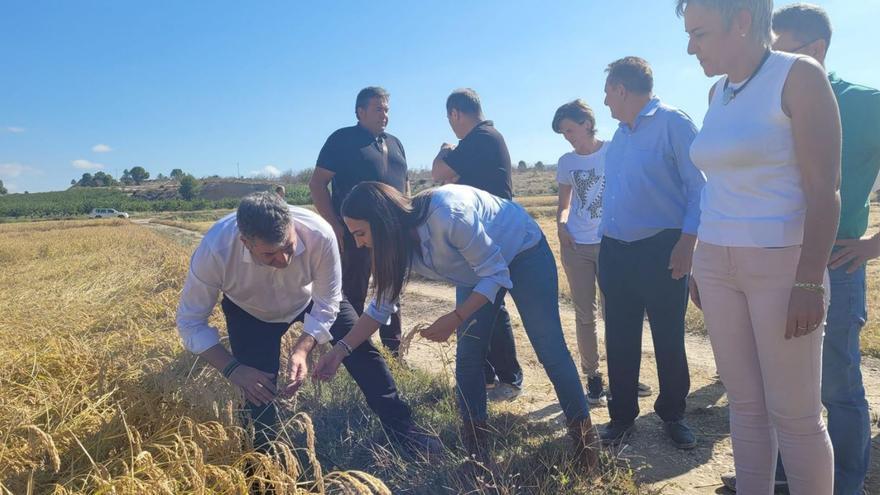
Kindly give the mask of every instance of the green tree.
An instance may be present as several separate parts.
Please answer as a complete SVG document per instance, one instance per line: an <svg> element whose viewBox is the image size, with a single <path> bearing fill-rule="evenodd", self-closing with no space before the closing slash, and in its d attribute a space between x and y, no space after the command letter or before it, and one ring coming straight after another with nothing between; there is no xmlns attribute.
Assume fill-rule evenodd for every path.
<svg viewBox="0 0 880 495"><path fill-rule="evenodd" d="M2 180L0 180L0 195L5 195L9 192L8 191L5 187Z"/></svg>
<svg viewBox="0 0 880 495"><path fill-rule="evenodd" d="M85 172L87 173L83 173L81 178L77 184L81 187L94 187L94 179L91 173Z"/></svg>
<svg viewBox="0 0 880 495"><path fill-rule="evenodd" d="M180 169L178 168L174 168L170 173L170 178L176 180L180 181L186 174Z"/></svg>
<svg viewBox="0 0 880 495"><path fill-rule="evenodd" d="M518 171L526 171L528 167L526 162L522 160L521 159L518 163L517 168Z"/></svg>
<svg viewBox="0 0 880 495"><path fill-rule="evenodd" d="M545 167L542 161L539 161L535 163L534 168L539 171L543 171L545 168Z"/></svg>
<svg viewBox="0 0 880 495"><path fill-rule="evenodd" d="M94 175L92 179L92 185L95 187L106 187L111 186L116 184L117 182L111 175L101 171L97 171Z"/></svg>
<svg viewBox="0 0 880 495"><path fill-rule="evenodd" d="M150 175L143 167L139 166L135 166L129 171L131 178L134 183L139 185L144 181L148 179Z"/></svg>
<svg viewBox="0 0 880 495"><path fill-rule="evenodd" d="M196 178L189 174L185 174L180 180L180 185L178 189L178 192L183 199L189 201L195 198L200 189L200 184Z"/></svg>

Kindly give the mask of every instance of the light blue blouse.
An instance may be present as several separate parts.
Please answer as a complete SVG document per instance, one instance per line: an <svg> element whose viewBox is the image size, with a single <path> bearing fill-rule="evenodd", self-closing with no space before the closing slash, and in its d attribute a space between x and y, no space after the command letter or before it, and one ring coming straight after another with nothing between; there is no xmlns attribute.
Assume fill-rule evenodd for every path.
<svg viewBox="0 0 880 495"><path fill-rule="evenodd" d="M427 278L449 282L458 286L473 287L475 291L493 301L501 288L512 289L508 266L518 254L538 244L544 235L539 226L519 204L497 197L478 189L461 185L446 185L433 190L426 221L417 228L421 251L414 257L411 270ZM389 323L391 314L397 311L397 301L384 301L380 304L374 299L364 312L383 325Z"/></svg>

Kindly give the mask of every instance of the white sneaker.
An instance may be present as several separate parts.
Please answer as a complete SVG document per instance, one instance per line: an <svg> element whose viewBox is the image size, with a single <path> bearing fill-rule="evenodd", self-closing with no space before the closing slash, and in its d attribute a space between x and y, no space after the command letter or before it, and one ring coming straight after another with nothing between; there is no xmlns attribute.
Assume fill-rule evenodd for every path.
<svg viewBox="0 0 880 495"><path fill-rule="evenodd" d="M522 388L508 383L500 382L492 389L487 391L487 395L489 400L494 402L511 401L522 395Z"/></svg>

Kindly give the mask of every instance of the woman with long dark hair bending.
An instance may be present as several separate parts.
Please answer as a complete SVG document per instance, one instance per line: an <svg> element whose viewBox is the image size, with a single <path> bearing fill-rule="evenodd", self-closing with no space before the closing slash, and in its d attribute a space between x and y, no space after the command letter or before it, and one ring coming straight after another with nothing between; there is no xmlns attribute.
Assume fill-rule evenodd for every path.
<svg viewBox="0 0 880 495"><path fill-rule="evenodd" d="M555 260L541 229L520 205L468 186L448 185L424 192L410 199L391 187L377 182L364 182L353 189L342 205L343 219L358 245L372 248L374 299L343 342L321 358L315 370L315 378L327 380L334 375L348 348L354 348L367 339L397 310L396 304L411 272L472 289L470 297L435 322L421 334L432 341L443 342L457 331L456 374L458 403L463 424L462 438L469 455L481 463L491 463L487 447L487 399L482 373L495 318L505 293L510 293L518 309L527 334L554 387L574 441L576 456L589 471L597 464L597 441L578 373L564 340L558 308L558 281Z"/></svg>

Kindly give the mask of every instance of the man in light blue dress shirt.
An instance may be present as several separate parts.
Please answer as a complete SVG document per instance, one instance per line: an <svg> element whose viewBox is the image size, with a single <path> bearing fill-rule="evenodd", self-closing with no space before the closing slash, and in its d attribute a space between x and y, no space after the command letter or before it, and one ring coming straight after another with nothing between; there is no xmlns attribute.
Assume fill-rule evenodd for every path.
<svg viewBox="0 0 880 495"><path fill-rule="evenodd" d="M608 65L605 102L620 125L609 145L606 157L606 186L600 230L603 236L599 256L599 282L605 298L606 349L611 397L609 404L611 421L602 432L603 443L617 445L632 433L638 413L638 386L643 320L647 311L653 338L660 386L654 409L664 422L666 431L677 448L689 449L696 445L695 437L683 420L686 400L690 385L684 342L684 321L688 300L687 284L700 216L700 197L705 178L690 160L689 148L698 130L685 113L661 103L653 94L653 73L647 62L637 57L627 57Z"/></svg>

